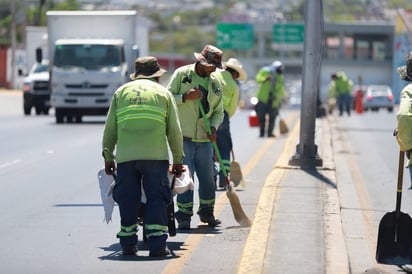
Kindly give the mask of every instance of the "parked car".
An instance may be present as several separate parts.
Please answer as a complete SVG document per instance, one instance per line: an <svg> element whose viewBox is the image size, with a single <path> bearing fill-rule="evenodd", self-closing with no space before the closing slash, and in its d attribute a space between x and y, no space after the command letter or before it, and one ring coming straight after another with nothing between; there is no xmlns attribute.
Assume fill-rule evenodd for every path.
<svg viewBox="0 0 412 274"><path fill-rule="evenodd" d="M368 110L377 111L381 108L386 108L390 112L392 112L394 107L394 98L393 93L390 87L386 85L369 85L367 88L365 93L363 97L363 108L366 112Z"/></svg>
<svg viewBox="0 0 412 274"><path fill-rule="evenodd" d="M40 63L35 63L32 67L28 75L24 80L23 89L23 109L25 115L30 115L33 106L37 115L42 113L47 115L49 113L50 105L49 77L48 66L48 60L44 60Z"/></svg>

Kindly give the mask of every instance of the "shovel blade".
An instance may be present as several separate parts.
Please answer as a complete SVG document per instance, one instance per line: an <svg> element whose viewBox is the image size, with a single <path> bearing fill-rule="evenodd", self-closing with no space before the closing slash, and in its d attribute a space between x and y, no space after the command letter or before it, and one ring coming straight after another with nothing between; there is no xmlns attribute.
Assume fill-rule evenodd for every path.
<svg viewBox="0 0 412 274"><path fill-rule="evenodd" d="M386 213L380 222L379 227L377 244L376 257L377 262L382 264L395 265L399 266L412 264L412 218L407 214L400 211L398 219L396 211Z"/></svg>

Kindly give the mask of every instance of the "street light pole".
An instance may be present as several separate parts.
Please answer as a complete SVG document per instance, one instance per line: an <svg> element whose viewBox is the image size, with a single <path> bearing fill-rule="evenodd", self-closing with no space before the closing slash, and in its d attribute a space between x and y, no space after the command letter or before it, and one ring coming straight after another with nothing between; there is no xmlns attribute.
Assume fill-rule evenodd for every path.
<svg viewBox="0 0 412 274"><path fill-rule="evenodd" d="M323 27L322 12L322 0L305 0L305 11L304 18L305 22L304 37L304 51L303 68L302 91L302 95L300 133L300 142L297 146L296 153L289 162L290 165L295 165L303 167L322 166L322 161L317 153L317 147L314 142L315 132L315 126L317 103L319 84L320 69L322 57L322 31Z"/></svg>
<svg viewBox="0 0 412 274"><path fill-rule="evenodd" d="M11 76L10 80L10 84L11 88L15 88L15 69L16 71L15 62L16 40L16 1L11 1L11 50L12 48L11 57L11 71L10 76Z"/></svg>

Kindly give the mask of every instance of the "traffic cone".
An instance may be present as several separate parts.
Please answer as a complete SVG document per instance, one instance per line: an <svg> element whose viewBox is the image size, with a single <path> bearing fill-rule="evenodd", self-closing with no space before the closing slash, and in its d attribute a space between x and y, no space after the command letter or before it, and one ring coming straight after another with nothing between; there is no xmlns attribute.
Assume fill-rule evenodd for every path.
<svg viewBox="0 0 412 274"><path fill-rule="evenodd" d="M363 105L362 100L363 94L362 90L358 90L356 94L356 109L355 107L356 112L360 114L363 113Z"/></svg>

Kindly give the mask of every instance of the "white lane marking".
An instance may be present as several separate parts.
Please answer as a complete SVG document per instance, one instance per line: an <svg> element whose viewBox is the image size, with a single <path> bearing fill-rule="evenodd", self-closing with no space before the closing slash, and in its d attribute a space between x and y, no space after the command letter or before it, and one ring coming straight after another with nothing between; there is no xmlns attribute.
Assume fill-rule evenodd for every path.
<svg viewBox="0 0 412 274"><path fill-rule="evenodd" d="M15 160L1 164L0 165L0 169L5 168L19 163L22 161L19 159L15 159Z"/></svg>

